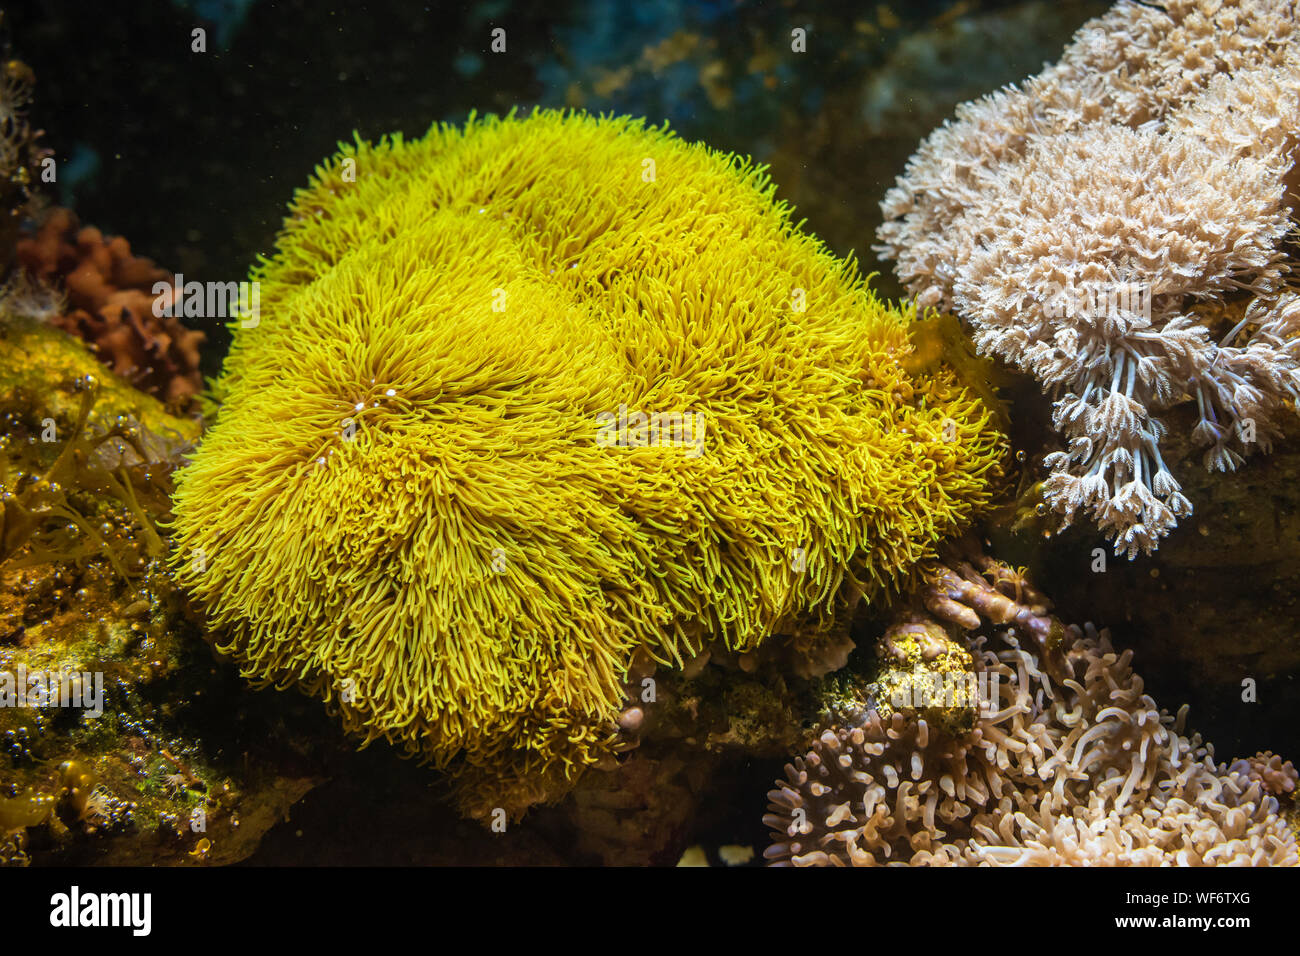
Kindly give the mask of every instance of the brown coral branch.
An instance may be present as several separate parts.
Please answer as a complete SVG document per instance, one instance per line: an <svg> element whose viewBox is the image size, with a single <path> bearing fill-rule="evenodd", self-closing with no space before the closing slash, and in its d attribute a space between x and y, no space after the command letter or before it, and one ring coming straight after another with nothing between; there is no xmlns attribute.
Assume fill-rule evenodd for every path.
<svg viewBox="0 0 1300 956"><path fill-rule="evenodd" d="M109 238L93 227L78 228L76 217L66 208L53 209L35 234L18 242L17 262L35 282L65 290L67 310L50 320L66 331L85 339L104 364L140 389L151 392L174 407L184 407L201 388L199 347L206 337L203 332L187 329L176 317L155 315L155 284L165 283L170 287L175 277L149 260L132 254L128 241L121 237Z"/></svg>

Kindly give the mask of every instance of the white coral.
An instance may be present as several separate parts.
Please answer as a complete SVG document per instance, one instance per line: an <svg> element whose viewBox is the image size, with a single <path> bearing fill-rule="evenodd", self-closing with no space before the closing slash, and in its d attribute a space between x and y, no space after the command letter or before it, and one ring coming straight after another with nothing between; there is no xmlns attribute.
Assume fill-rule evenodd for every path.
<svg viewBox="0 0 1300 956"><path fill-rule="evenodd" d="M1082 28L1058 64L1019 85L958 108L957 117L929 136L885 200L879 247L920 305L950 308L968 322L977 347L1031 373L1056 397L1054 424L1070 442L1070 451L1048 456L1047 503L1067 520L1084 509L1116 540L1117 552L1150 551L1191 507L1158 453L1164 428L1151 413L1194 399L1201 414L1193 439L1206 446L1205 463L1210 469L1233 470L1253 444L1266 451L1281 431L1282 412L1300 397L1300 298L1288 288L1295 268L1283 244L1293 226L1291 202L1300 185L1296 162L1300 123L1300 8L1283 0L1167 1L1148 5L1124 2Z"/></svg>

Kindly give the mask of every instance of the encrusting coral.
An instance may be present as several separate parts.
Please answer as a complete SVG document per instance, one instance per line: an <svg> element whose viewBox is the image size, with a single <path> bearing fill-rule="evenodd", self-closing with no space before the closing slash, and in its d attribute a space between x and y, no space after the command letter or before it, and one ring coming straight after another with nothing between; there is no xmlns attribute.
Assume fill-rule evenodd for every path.
<svg viewBox="0 0 1300 956"><path fill-rule="evenodd" d="M900 675L910 677L911 699L844 714L815 741L810 752L786 766L786 776L770 794L766 823L775 831L767 860L786 865L1296 865L1297 845L1274 796L1294 786L1295 769L1268 754L1224 767L1196 735L1184 736L1185 707L1176 718L1157 708L1131 667L1132 651L1115 652L1105 631L1035 624L1052 619L1041 599L1012 569L989 561L982 585L969 580L972 603L953 601L943 619L914 614L888 630L880 644L887 670L881 687L896 692ZM950 596L965 573L940 566L937 592ZM954 681L952 670L933 666L965 648L970 664ZM966 625L972 613L987 628L955 639L943 624ZM920 662L889 652L910 643L927 649ZM892 674L901 661L916 667L911 675ZM1000 632L998 619L1020 622Z"/></svg>
<svg viewBox="0 0 1300 956"><path fill-rule="evenodd" d="M1300 105L1300 47L1296 4L1287 0L1164 0L1145 4L1124 2L1083 27L1058 63L1026 81L968 104L924 142L884 201L880 250L921 307L950 307L969 323L977 348L1032 374L1055 396L1054 424L1068 441L1068 449L1048 455L1044 499L1067 522L1086 511L1115 542L1116 553L1150 552L1192 507L1160 455L1165 426L1152 413L1195 400L1200 414L1193 436L1210 470L1233 470L1254 444L1267 452L1300 394L1300 297L1294 290L1294 202Z"/></svg>
<svg viewBox="0 0 1300 956"><path fill-rule="evenodd" d="M568 772L609 752L630 657L639 648L668 663L712 639L743 650L801 615L828 616L839 599L895 585L987 502L1004 446L986 411L945 368L905 373L910 312L881 305L855 271L797 229L760 169L631 120L541 111L525 119L473 119L462 129L437 125L425 138L345 146L294 199L274 256L255 269L262 302L256 326L239 328L216 393L224 404L192 462L177 478L174 566L248 676L325 697L366 740L384 737L442 766L459 755L482 772Z"/></svg>

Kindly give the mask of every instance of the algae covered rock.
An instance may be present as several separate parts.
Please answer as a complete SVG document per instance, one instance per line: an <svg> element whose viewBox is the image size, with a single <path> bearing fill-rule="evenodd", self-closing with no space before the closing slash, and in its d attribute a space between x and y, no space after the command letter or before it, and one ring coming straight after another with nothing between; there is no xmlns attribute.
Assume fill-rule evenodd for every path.
<svg viewBox="0 0 1300 956"><path fill-rule="evenodd" d="M251 853L261 836L312 784L320 769L277 742L273 718L263 717L232 673L216 662L161 562L165 547L157 524L168 508L171 470L200 430L196 421L171 416L157 400L138 392L103 369L82 344L49 326L7 313L0 322L0 413L5 425L3 443L4 562L0 566L0 862L154 864L162 862L233 862Z"/></svg>

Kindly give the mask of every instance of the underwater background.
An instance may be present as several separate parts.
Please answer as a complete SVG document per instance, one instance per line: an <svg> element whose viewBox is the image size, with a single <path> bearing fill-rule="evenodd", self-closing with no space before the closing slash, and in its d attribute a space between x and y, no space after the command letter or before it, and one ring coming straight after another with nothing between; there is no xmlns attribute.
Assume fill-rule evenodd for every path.
<svg viewBox="0 0 1300 956"><path fill-rule="evenodd" d="M854 256L881 298L905 301L911 294L878 248L882 201L922 141L963 103L1022 80L1057 60L1078 29L1112 5L1091 0L802 4L737 0L331 4L264 0L143 0L90 14L75 0L6 4L0 25L7 55L28 65L34 80L26 116L58 161L58 181L40 186L45 209L22 226L30 239L51 206L70 210L78 223L130 241L130 253L198 282L242 281L260 256L272 257L294 191L342 144L398 132L416 141L437 121L462 126L469 116L561 108L666 122L681 139L763 163L793 218L840 259ZM8 753L0 758L0 830L28 831L9 862L324 864L661 864L690 860L757 865L773 838L764 817L767 792L793 754L808 750L821 705L808 703L825 674L786 686L768 661L752 680L720 650L710 671L688 686L642 777L589 787L510 823L509 839L456 811L443 778L381 739L360 752L337 718L309 696L249 688L232 663L209 652L199 613L148 571L134 639L108 641L121 662L108 672L131 712L91 741L49 719L3 719ZM1022 495L1044 476L1039 462L1061 443L1051 427L1051 402L1032 376L989 366L949 341L945 361L963 361L1011 409L1005 501L976 526L989 554L1028 575L1062 621L1108 628L1115 647L1132 650L1147 693L1172 714L1189 705L1188 725L1213 744L1220 762L1261 752L1296 755L1300 658L1295 596L1300 585L1300 451L1295 429L1228 475L1178 474L1196 509L1153 553L1118 557L1087 520L1052 535ZM64 612L63 579L41 584L31 565L5 587L1 644L19 649ZM847 684L877 666L872 647L888 622L883 608L861 606L839 625L855 646L839 676ZM243 835L158 837L123 822L131 813L174 825L199 805L220 822L236 817ZM206 338L195 346L203 378L219 376L233 337L224 319L185 319ZM145 796L132 796L101 763L109 751L125 752ZM126 607L106 573L91 590L100 622ZM116 802L87 828L86 800L107 788ZM200 400L177 414L197 442ZM805 29L809 54L791 56L791 29ZM492 52L495 28L506 28L506 52ZM1099 543L1110 559L1103 574L1092 568ZM191 49L194 28L206 30L205 52ZM27 385L5 390L14 410Z"/></svg>

